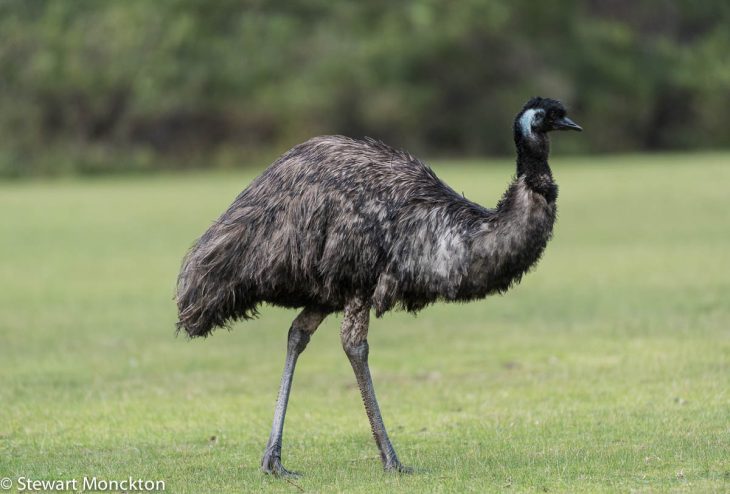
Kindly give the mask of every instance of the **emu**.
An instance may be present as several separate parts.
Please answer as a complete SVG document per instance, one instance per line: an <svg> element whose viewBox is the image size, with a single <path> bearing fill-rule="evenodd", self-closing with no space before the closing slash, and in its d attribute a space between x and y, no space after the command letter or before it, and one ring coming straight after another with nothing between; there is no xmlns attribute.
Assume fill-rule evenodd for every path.
<svg viewBox="0 0 730 494"><path fill-rule="evenodd" d="M282 467L281 456L283 427L296 361L323 320L331 313L344 311L340 340L353 369L385 471L411 472L400 462L388 436L375 395L368 364L369 345L367 339L371 307L378 318L394 307L415 312L436 301L468 301L507 291L538 261L552 234L558 189L548 164L549 130L583 130L568 117L560 101L538 97L530 99L516 116L513 128L517 156L515 177L496 207L490 210L466 199L440 180L429 167L411 155L373 139L358 140L340 136L320 136L291 148L249 185L190 249L183 261L177 284L178 330L184 329L190 337L207 337L214 328L256 316L258 304L265 303L291 308L303 308L289 328L285 365L278 394L270 436L260 465L264 472L282 476L295 474Z"/></svg>

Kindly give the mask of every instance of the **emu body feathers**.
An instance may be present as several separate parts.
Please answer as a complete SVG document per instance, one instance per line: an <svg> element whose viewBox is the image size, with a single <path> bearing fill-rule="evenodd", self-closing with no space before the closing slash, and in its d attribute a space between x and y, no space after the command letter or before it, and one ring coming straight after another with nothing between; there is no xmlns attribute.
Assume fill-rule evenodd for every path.
<svg viewBox="0 0 730 494"><path fill-rule="evenodd" d="M179 328L184 328L190 336L206 336L211 330L239 318L251 318L261 301L287 307L320 307L325 312L340 311L353 296L371 300L378 316L397 305L414 312L437 300L469 300L504 291L538 260L551 234L556 212L555 203L531 188L523 175L514 180L495 209L487 209L466 199L442 182L425 164L406 153L371 139L357 140L339 136L325 136L309 140L285 153L236 198L227 211L205 232L185 257L178 282Z"/></svg>

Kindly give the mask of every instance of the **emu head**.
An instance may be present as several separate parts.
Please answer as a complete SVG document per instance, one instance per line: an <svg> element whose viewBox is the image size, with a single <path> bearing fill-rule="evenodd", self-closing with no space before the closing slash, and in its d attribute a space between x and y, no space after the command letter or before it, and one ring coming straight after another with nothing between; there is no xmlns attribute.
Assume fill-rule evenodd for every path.
<svg viewBox="0 0 730 494"><path fill-rule="evenodd" d="M562 103L554 99L535 97L527 102L515 119L514 126L514 133L515 141L518 146L525 143L542 147L547 145L547 133L554 130L570 130L583 131L580 126L566 116L567 111Z"/></svg>

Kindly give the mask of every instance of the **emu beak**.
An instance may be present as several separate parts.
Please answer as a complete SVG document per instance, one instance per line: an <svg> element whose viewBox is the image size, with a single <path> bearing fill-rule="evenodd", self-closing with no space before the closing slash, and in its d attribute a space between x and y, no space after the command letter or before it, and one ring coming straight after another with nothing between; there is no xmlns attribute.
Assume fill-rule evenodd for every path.
<svg viewBox="0 0 730 494"><path fill-rule="evenodd" d="M559 120L554 123L556 130L571 130L582 131L583 129L576 123L566 116Z"/></svg>

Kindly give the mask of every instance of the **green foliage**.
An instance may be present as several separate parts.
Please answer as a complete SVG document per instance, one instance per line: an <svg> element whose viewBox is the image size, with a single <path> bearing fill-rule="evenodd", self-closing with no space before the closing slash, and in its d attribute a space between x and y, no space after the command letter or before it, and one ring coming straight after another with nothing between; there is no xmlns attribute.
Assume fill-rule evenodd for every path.
<svg viewBox="0 0 730 494"><path fill-rule="evenodd" d="M727 265L730 246L727 154L600 157L560 159L553 168L561 186L560 215L554 238L538 268L508 295L470 304L436 304L415 318L402 312L371 320L370 359L382 411L401 459L417 469L413 476L388 476L382 472L352 371L338 340L338 317L327 318L299 360L285 431L283 453L285 466L306 473L297 483L307 492L692 492L727 492L730 485L730 448L728 376L730 359L730 288ZM163 479L169 493L299 492L292 484L263 476L257 469L270 427L292 312L263 308L261 318L192 342L174 335L175 310L172 295L179 262L187 246L253 177L248 174L183 174L146 178L76 180L0 184L0 211L13 211L0 222L0 378L0 477L49 479L82 477ZM494 163L435 163L435 170L466 196L486 204L496 202L514 168L507 160Z"/></svg>
<svg viewBox="0 0 730 494"><path fill-rule="evenodd" d="M317 133L372 135L422 154L508 154L511 150L511 118L526 98L537 93L565 99L587 131L581 138L558 144L573 152L730 146L728 107L730 103L730 8L725 0L662 2L658 1L614 2L467 0L455 4L426 0L411 2L370 1L204 2L199 0L133 1L8 0L0 3L0 132L0 175L15 175L229 165L284 149Z"/></svg>

